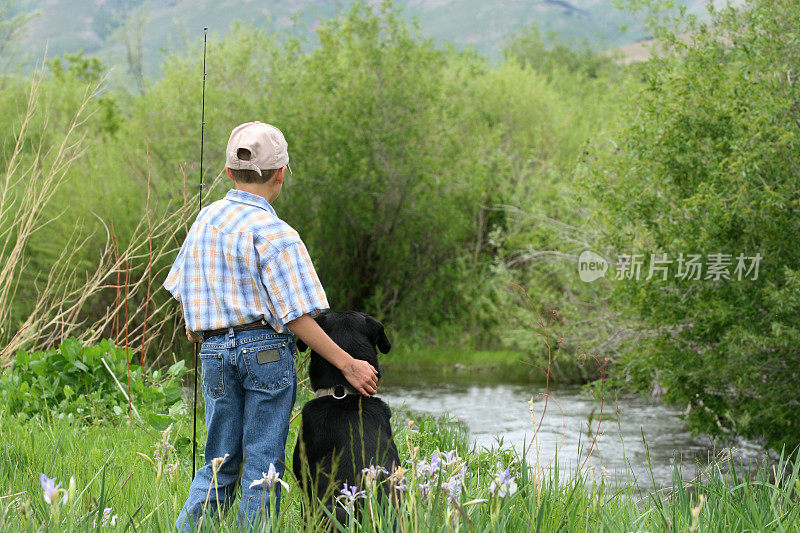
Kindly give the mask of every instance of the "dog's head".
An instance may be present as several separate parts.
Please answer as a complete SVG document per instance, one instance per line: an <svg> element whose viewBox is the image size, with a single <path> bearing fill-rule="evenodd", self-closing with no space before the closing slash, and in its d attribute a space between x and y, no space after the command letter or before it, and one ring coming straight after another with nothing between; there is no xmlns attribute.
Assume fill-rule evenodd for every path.
<svg viewBox="0 0 800 533"><path fill-rule="evenodd" d="M314 318L318 324L338 346L355 358L367 361L377 370L380 379L380 370L377 353L378 349L383 355L390 351L391 345L385 333L383 325L376 319L364 313L351 311L326 311ZM309 375L311 383L313 389L324 388L348 384L341 372L316 352L312 351L309 366ZM304 342L298 339L297 344L298 350L305 351L308 347Z"/></svg>

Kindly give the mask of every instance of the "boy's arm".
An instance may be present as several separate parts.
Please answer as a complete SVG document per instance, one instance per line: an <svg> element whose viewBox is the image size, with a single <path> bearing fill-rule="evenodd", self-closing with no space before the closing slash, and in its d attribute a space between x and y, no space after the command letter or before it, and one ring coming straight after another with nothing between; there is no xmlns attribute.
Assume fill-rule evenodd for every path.
<svg viewBox="0 0 800 533"><path fill-rule="evenodd" d="M305 314L285 324L291 331L316 352L341 371L346 379L357 391L366 396L377 394L377 373L373 366L365 361L354 358L338 346L320 327L310 315Z"/></svg>
<svg viewBox="0 0 800 533"><path fill-rule="evenodd" d="M366 361L356 359L339 347L319 326L310 315L329 308L325 294L304 244L298 240L285 248L278 254L265 261L262 270L262 278L272 305L274 317L278 320L276 331L281 330L281 325L285 326L316 352L341 371L349 383L361 394L368 396L377 393L377 371ZM259 254L268 249L268 241L255 244Z"/></svg>

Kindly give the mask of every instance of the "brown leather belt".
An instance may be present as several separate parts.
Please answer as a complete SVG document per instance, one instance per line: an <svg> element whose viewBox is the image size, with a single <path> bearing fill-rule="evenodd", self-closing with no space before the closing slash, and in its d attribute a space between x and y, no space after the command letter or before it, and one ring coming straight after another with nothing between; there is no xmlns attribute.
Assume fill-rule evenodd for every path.
<svg viewBox="0 0 800 533"><path fill-rule="evenodd" d="M272 329L270 325L263 319L249 323L232 327L235 332L244 331L248 330L266 328ZM203 331L202 336L204 340L210 337L217 335L227 334L230 328L221 328L219 329Z"/></svg>

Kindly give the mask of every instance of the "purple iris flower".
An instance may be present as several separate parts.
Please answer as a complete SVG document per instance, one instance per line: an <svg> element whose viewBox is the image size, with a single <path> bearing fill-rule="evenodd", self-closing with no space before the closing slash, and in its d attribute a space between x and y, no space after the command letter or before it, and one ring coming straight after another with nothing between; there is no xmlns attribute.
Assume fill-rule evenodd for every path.
<svg viewBox="0 0 800 533"><path fill-rule="evenodd" d="M60 483L56 485L56 478L49 478L44 473L40 473L40 484L44 493L43 496L45 500L48 504L53 504L57 500L60 487ZM67 495L65 492L62 503L66 503Z"/></svg>
<svg viewBox="0 0 800 533"><path fill-rule="evenodd" d="M462 485L460 479L454 478L447 482L442 485L442 489L452 502L457 502L462 491Z"/></svg>
<svg viewBox="0 0 800 533"><path fill-rule="evenodd" d="M270 490L274 487L276 483L280 483L288 491L290 486L280 478L280 473L278 473L273 463L270 463L267 473L262 472L262 478L254 480L248 487L252 488L260 486L266 486L266 488Z"/></svg>
<svg viewBox="0 0 800 533"><path fill-rule="evenodd" d="M510 467L495 476L490 485L489 490L493 495L501 497L510 496L514 494L517 490L515 479L510 473Z"/></svg>
<svg viewBox="0 0 800 533"><path fill-rule="evenodd" d="M355 501L360 498L366 498L366 490L358 491L356 486L348 486L347 483L343 483L343 488L339 490L341 494L337 498L345 507L348 511L353 512Z"/></svg>
<svg viewBox="0 0 800 533"><path fill-rule="evenodd" d="M456 463L459 459L458 454L456 449L454 449L449 451L443 452L440 455L444 462L444 467L448 467L452 464Z"/></svg>
<svg viewBox="0 0 800 533"><path fill-rule="evenodd" d="M388 471L384 467L372 465L370 467L362 469L362 474L366 475L371 481L377 479L379 474L389 475Z"/></svg>
<svg viewBox="0 0 800 533"><path fill-rule="evenodd" d="M430 493L431 487L431 486L430 482L424 482L426 483L421 483L417 484L417 488L420 493L420 494L424 500L428 500L427 499Z"/></svg>
<svg viewBox="0 0 800 533"><path fill-rule="evenodd" d="M433 452L430 462L423 460L419 461L417 467L418 475L421 475L433 477L439 470L441 461L437 453Z"/></svg>
<svg viewBox="0 0 800 533"><path fill-rule="evenodd" d="M431 457L430 468L431 475L435 473L439 470L441 461L439 455L435 452L434 452Z"/></svg>

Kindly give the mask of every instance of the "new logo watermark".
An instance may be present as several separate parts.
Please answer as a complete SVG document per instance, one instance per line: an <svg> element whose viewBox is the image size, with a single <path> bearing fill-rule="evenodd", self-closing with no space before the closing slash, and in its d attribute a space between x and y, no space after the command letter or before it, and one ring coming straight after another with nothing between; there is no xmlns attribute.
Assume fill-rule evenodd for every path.
<svg viewBox="0 0 800 533"><path fill-rule="evenodd" d="M752 255L722 253L718 252L705 255L680 253L671 255L666 253L654 254L620 254L613 264L615 272L614 280L646 280L659 279L665 281L669 278L696 281L700 280L717 281L728 281L757 280L763 256L759 253ZM578 262L579 275L582 281L591 282L605 276L610 263L602 256L591 250L585 250L580 254Z"/></svg>
<svg viewBox="0 0 800 533"><path fill-rule="evenodd" d="M591 282L605 276L609 266L605 258L593 251L589 250L585 250L580 254L578 262L579 274L582 281L587 282Z"/></svg>

